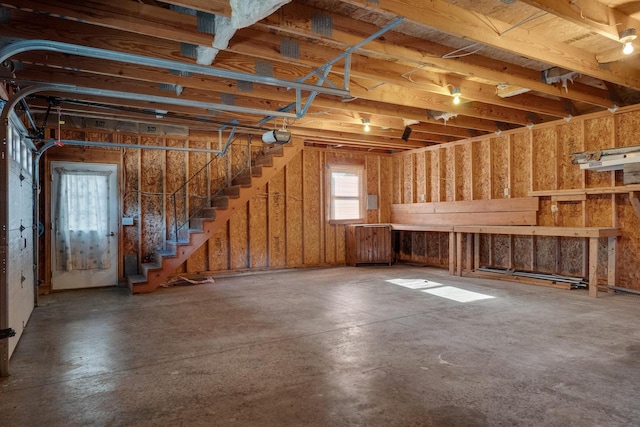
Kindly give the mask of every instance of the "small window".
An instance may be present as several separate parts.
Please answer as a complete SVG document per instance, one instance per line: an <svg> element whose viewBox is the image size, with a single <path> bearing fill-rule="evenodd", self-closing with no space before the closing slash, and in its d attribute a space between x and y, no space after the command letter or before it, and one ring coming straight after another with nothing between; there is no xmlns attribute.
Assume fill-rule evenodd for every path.
<svg viewBox="0 0 640 427"><path fill-rule="evenodd" d="M363 165L328 165L328 220L334 223L341 223L364 222L365 212L364 169Z"/></svg>

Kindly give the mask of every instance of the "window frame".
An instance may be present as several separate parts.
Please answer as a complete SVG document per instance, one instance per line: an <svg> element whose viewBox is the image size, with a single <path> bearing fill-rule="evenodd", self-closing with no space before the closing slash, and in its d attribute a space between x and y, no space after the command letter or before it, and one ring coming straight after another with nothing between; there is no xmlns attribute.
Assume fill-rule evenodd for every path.
<svg viewBox="0 0 640 427"><path fill-rule="evenodd" d="M359 162L329 162L326 167L326 219L331 224L343 224L364 223L366 220L366 204L367 200L366 187L366 169L363 163ZM359 203L359 218L339 219L335 219L334 201L338 198L334 196L333 181L333 173L349 173L357 175L359 179L359 193L358 197Z"/></svg>

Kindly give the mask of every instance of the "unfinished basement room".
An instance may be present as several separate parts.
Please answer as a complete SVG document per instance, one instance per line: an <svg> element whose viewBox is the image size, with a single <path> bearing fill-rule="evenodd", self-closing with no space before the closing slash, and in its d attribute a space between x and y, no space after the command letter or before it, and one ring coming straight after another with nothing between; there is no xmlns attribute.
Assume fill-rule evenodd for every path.
<svg viewBox="0 0 640 427"><path fill-rule="evenodd" d="M625 0L0 0L0 426L481 426L640 426L640 38L640 2Z"/></svg>

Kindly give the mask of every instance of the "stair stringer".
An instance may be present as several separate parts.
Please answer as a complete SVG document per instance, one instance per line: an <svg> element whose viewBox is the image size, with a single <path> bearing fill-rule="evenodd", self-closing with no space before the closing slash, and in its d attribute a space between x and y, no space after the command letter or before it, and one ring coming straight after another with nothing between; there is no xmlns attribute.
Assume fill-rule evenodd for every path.
<svg viewBox="0 0 640 427"><path fill-rule="evenodd" d="M262 165L262 176L253 178L250 187L240 187L239 197L229 197L229 206L225 209L217 208L215 212L215 218L203 220L203 229L189 232L189 243L177 243L176 248L176 253L169 255L160 255L154 265L147 266L142 268L146 281L142 279L134 281L128 280L130 289L133 294L153 292L159 285L166 282L171 274L179 267L214 234L217 230L226 225L227 221L257 193L257 189L265 185L291 161L302 149L302 141L294 139L292 143L283 146L283 156L272 155L273 165Z"/></svg>

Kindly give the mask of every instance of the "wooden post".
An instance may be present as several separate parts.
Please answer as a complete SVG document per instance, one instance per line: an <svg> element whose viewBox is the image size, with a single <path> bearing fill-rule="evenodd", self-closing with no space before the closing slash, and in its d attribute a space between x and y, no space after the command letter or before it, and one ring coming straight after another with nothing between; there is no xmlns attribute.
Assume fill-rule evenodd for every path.
<svg viewBox="0 0 640 427"><path fill-rule="evenodd" d="M607 280L608 286L616 286L617 280L617 241L618 241L616 236L609 236L608 239L608 265Z"/></svg>
<svg viewBox="0 0 640 427"><path fill-rule="evenodd" d="M478 270L480 266L480 235L479 233L475 233L473 238L474 244L474 270Z"/></svg>
<svg viewBox="0 0 640 427"><path fill-rule="evenodd" d="M589 240L589 297L597 297L598 276L597 272L598 262L598 237L590 237Z"/></svg>
<svg viewBox="0 0 640 427"><path fill-rule="evenodd" d="M456 260L457 274L458 276L462 276L462 233L457 232L459 233L455 233L456 235Z"/></svg>
<svg viewBox="0 0 640 427"><path fill-rule="evenodd" d="M456 241L455 234L452 230L450 233L449 231L449 274L451 275L455 275L455 271L456 249Z"/></svg>
<svg viewBox="0 0 640 427"><path fill-rule="evenodd" d="M469 272L473 270L472 262L473 256L473 236L472 232L467 234L466 243L466 268Z"/></svg>

